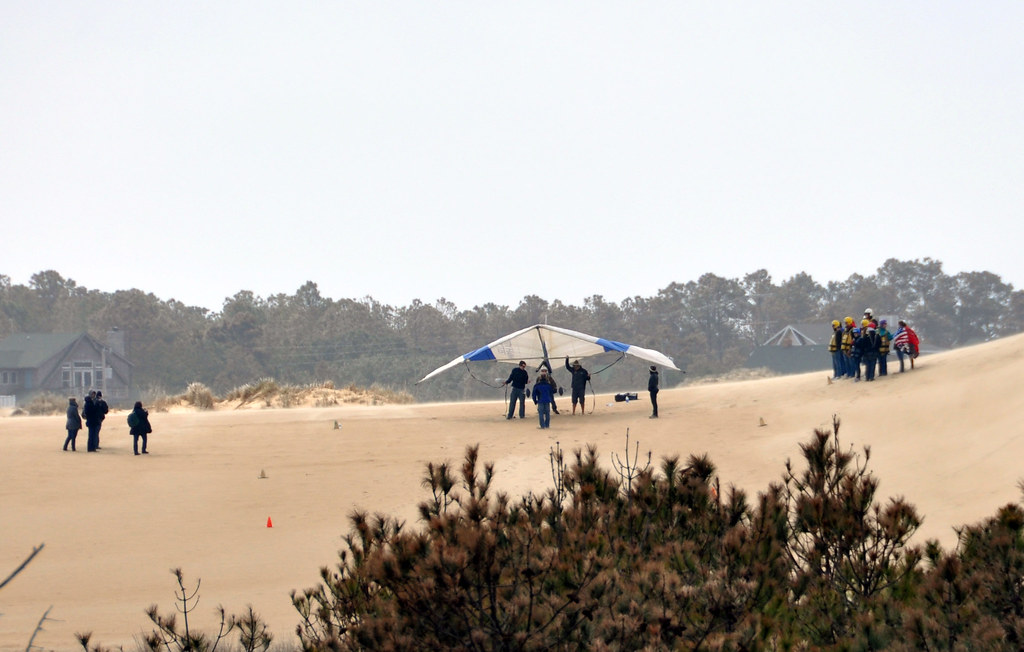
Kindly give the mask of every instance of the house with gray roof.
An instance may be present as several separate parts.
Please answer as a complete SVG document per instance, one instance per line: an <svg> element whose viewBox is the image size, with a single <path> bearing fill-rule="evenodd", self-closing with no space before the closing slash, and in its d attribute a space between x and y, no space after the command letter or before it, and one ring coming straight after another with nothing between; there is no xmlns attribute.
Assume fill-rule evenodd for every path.
<svg viewBox="0 0 1024 652"><path fill-rule="evenodd" d="M827 323L803 323L787 325L751 352L745 366L749 368L766 368L778 374L792 374L823 370L831 372L832 366L828 346L832 331L831 324Z"/></svg>
<svg viewBox="0 0 1024 652"><path fill-rule="evenodd" d="M56 393L66 396L81 396L93 389L102 391L105 399L112 405L128 403L133 364L125 357L125 340L123 331L113 329L107 333L107 343L100 342L85 332L71 333L28 333L12 334L0 340L0 395L15 396L18 403L24 403L34 395L42 393Z"/></svg>

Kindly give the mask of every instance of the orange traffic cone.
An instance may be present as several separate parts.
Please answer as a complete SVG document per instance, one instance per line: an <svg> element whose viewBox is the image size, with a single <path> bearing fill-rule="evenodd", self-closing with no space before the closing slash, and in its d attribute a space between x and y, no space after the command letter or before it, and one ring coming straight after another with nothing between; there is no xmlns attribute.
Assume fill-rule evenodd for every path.
<svg viewBox="0 0 1024 652"><path fill-rule="evenodd" d="M268 517L266 527L268 528L272 528L273 526L272 521L270 517Z"/></svg>

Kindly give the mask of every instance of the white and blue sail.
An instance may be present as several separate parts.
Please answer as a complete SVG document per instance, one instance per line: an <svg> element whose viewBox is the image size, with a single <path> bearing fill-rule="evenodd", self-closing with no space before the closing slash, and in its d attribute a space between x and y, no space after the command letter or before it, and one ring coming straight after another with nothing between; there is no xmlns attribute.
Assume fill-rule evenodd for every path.
<svg viewBox="0 0 1024 652"><path fill-rule="evenodd" d="M621 355L635 357L669 369L679 370L671 358L658 351L545 324L538 324L504 336L486 345L462 355L429 373L416 383L423 382L447 370L464 363L490 361L515 364L522 360L532 363L553 359L561 359L567 356L574 359L617 351Z"/></svg>

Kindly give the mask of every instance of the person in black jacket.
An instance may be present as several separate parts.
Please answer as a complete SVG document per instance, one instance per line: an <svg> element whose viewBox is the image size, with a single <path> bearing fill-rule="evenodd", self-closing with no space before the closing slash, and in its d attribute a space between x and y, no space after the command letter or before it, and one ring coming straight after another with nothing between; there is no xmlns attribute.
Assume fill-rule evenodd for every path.
<svg viewBox="0 0 1024 652"><path fill-rule="evenodd" d="M133 449L135 455L140 455L138 444L140 436L142 439L142 447L141 454L147 454L148 435L152 430L148 417L148 412L144 409L141 401L137 401L134 405L133 410L128 419L130 429L130 433L133 437Z"/></svg>
<svg viewBox="0 0 1024 652"><path fill-rule="evenodd" d="M512 384L509 407L506 419L513 419L515 411L516 401L519 400L519 419L525 418L525 391L526 385L529 381L529 377L526 369L526 361L520 361L518 366L511 372L508 378L502 386Z"/></svg>
<svg viewBox="0 0 1024 652"><path fill-rule="evenodd" d="M869 326L861 337L862 343L862 357L865 367L865 381L873 381L875 377L876 366L881 345L881 339L875 328Z"/></svg>
<svg viewBox="0 0 1024 652"><path fill-rule="evenodd" d="M98 434L101 421L99 410L95 403L95 391L91 391L85 398L81 414L88 432L87 445L87 452L94 452L99 449L98 442L99 444Z"/></svg>
<svg viewBox="0 0 1024 652"><path fill-rule="evenodd" d="M96 429L96 439L95 446L96 450L101 450L99 437L103 422L109 411L108 405L102 397L102 391L96 391L94 401L98 415L99 423Z"/></svg>
<svg viewBox="0 0 1024 652"><path fill-rule="evenodd" d="M568 355L565 359L565 368L572 374L571 385L571 396L574 416L576 413L577 402L581 410L581 414L585 414L585 395L586 385L590 378L589 372L581 366L579 360L575 360L570 367Z"/></svg>
<svg viewBox="0 0 1024 652"><path fill-rule="evenodd" d="M655 365L650 365L650 374L648 384L648 389L652 406L652 414L649 418L658 418L658 412L657 395L659 391L659 373Z"/></svg>
<svg viewBox="0 0 1024 652"><path fill-rule="evenodd" d="M63 450L67 452L69 443L73 452L77 449L75 446L77 434L82 428L82 419L78 412L78 405L75 397L69 397L69 403L66 413L66 424L67 436L63 445Z"/></svg>

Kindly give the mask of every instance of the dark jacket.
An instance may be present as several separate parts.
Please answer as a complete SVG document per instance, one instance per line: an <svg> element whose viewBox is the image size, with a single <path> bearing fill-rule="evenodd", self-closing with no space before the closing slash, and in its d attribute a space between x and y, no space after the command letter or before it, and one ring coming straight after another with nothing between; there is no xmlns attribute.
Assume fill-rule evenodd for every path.
<svg viewBox="0 0 1024 652"><path fill-rule="evenodd" d="M82 429L82 421L81 417L78 413L78 407L76 403L69 403L66 413L66 429L70 431L77 431Z"/></svg>
<svg viewBox="0 0 1024 652"><path fill-rule="evenodd" d="M527 371L517 366L517 367L512 370L508 378L505 382L512 385L515 389L525 389L526 385L529 381L529 377Z"/></svg>
<svg viewBox="0 0 1024 652"><path fill-rule="evenodd" d="M567 358L565 362L565 367L572 375L571 386L574 391L585 391L587 381L590 380L590 373L584 368L582 366L576 367L571 366Z"/></svg>
<svg viewBox="0 0 1024 652"><path fill-rule="evenodd" d="M648 392L659 392L659 372L651 370L648 383Z"/></svg>
<svg viewBox="0 0 1024 652"><path fill-rule="evenodd" d="M104 420L110 409L104 399L98 397L94 402L100 423Z"/></svg>
<svg viewBox="0 0 1024 652"><path fill-rule="evenodd" d="M94 427L100 425L102 421L102 415L98 407L90 397L86 397L84 403L81 414L86 426Z"/></svg>
<svg viewBox="0 0 1024 652"><path fill-rule="evenodd" d="M860 341L864 342L861 344L863 353L872 353L876 354L879 352L881 345L881 338L877 332L869 332L866 334L862 334Z"/></svg>
<svg viewBox="0 0 1024 652"><path fill-rule="evenodd" d="M136 408L132 411L138 418L136 425L130 428L130 434L135 435L147 434L153 432L148 417L148 411L140 408Z"/></svg>

